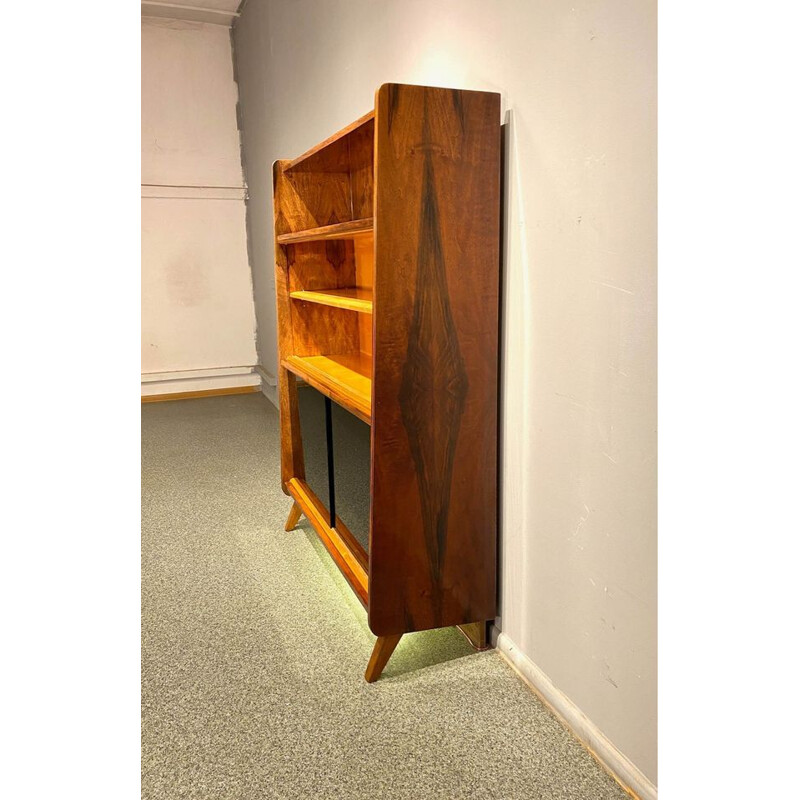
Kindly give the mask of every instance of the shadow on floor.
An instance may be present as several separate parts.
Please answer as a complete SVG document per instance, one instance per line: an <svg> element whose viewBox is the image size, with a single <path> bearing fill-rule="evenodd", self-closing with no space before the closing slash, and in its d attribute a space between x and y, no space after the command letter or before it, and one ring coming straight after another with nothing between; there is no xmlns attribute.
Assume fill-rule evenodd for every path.
<svg viewBox="0 0 800 800"><path fill-rule="evenodd" d="M407 634L403 636L382 674L382 678L399 678L409 676L420 670L442 663L473 655L478 653L456 627L450 627Z"/></svg>
<svg viewBox="0 0 800 800"><path fill-rule="evenodd" d="M477 652L462 633L455 627L451 627L407 634L403 636L382 674L382 678L398 678L438 664L476 654ZM314 549L320 562L337 586L342 597L356 621L362 629L370 651L375 640L374 634L369 630L366 612L327 552L309 522L303 517L294 530L304 534Z"/></svg>

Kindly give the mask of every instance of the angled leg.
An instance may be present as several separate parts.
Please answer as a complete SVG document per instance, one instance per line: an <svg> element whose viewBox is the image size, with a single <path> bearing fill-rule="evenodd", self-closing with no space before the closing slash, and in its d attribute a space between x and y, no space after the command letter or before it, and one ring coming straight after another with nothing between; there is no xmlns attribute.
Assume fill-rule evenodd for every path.
<svg viewBox="0 0 800 800"><path fill-rule="evenodd" d="M285 531L292 531L300 518L302 513L301 508L297 502L294 502L288 516L285 526Z"/></svg>
<svg viewBox="0 0 800 800"><path fill-rule="evenodd" d="M385 666L397 645L402 637L402 634L385 636L379 636L376 641L365 674L365 680L368 682L374 682L379 678Z"/></svg>

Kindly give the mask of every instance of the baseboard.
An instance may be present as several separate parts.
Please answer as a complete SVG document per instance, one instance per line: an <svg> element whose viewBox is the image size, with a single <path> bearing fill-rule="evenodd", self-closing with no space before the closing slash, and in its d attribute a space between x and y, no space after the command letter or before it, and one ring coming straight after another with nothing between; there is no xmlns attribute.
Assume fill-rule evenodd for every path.
<svg viewBox="0 0 800 800"><path fill-rule="evenodd" d="M547 675L522 652L506 634L500 633L497 637L497 650L542 700L593 755L600 764L616 779L625 790L640 800L657 800L657 788L600 730L570 699L554 685Z"/></svg>
<svg viewBox="0 0 800 800"><path fill-rule="evenodd" d="M184 399L188 397L197 397L210 396L214 394L225 394L258 391L262 380L251 365L232 367L180 371L161 373L143 373L141 377L141 394L143 402L153 402L149 398L158 397L165 399ZM237 392L223 391L233 389L240 390Z"/></svg>
<svg viewBox="0 0 800 800"><path fill-rule="evenodd" d="M277 386L277 378L273 375L261 365L256 365L254 369L257 374L261 377L261 393L278 409Z"/></svg>
<svg viewBox="0 0 800 800"><path fill-rule="evenodd" d="M242 387L234 387L165 394L141 396L141 403L148 403L181 400L230 395L250 394L259 392L259 386L246 386Z"/></svg>

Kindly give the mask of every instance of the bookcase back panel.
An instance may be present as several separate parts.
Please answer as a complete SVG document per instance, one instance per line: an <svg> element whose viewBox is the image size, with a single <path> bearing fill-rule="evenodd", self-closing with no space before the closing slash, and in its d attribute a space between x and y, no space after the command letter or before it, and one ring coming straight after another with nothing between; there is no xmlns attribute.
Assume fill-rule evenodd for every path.
<svg viewBox="0 0 800 800"><path fill-rule="evenodd" d="M355 354L360 353L358 316L357 312L340 309L303 301L293 301L291 306L292 326L292 355L301 356Z"/></svg>
<svg viewBox="0 0 800 800"><path fill-rule="evenodd" d="M342 288L356 285L356 264L353 240L335 240L334 241L308 242L291 245L286 248L286 257L289 273L289 291Z"/></svg>
<svg viewBox="0 0 800 800"><path fill-rule="evenodd" d="M374 363L372 415L372 493L370 549L369 625L379 636L490 619L495 615L499 257L500 99L498 94L389 84L381 87L376 96L376 191L375 212Z"/></svg>
<svg viewBox="0 0 800 800"><path fill-rule="evenodd" d="M276 176L275 184L276 204L275 230L277 235L305 230L351 220L352 212L349 173L312 173L308 172L290 173L281 169Z"/></svg>
<svg viewBox="0 0 800 800"><path fill-rule="evenodd" d="M374 191L374 121L370 118L346 135L319 149L293 167L289 165L283 170L280 209L282 215L276 221L276 234L282 234L354 220L373 217Z"/></svg>

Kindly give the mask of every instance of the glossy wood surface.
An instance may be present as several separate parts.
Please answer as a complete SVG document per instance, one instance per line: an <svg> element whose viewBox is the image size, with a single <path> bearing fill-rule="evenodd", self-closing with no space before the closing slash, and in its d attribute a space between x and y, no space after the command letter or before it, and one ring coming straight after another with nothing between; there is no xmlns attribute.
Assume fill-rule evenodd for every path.
<svg viewBox="0 0 800 800"><path fill-rule="evenodd" d="M316 241L326 241L353 238L371 233L373 229L373 218L359 219L277 235L278 244L289 244Z"/></svg>
<svg viewBox="0 0 800 800"><path fill-rule="evenodd" d="M372 361L370 357L360 353L353 354L303 357L290 356L282 360L282 365L299 377L367 423L371 423L371 401Z"/></svg>
<svg viewBox="0 0 800 800"><path fill-rule="evenodd" d="M402 637L402 633L397 635L379 636L375 643L368 665L365 672L365 680L370 683L375 682L380 676L388 661Z"/></svg>
<svg viewBox="0 0 800 800"><path fill-rule="evenodd" d="M319 168L313 164L314 159L326 150L330 150L347 137L361 130L370 128L370 124L374 118L374 110L371 110L364 115L311 148L287 164L287 169L291 171L297 170L301 166L306 168L310 167Z"/></svg>
<svg viewBox="0 0 800 800"><path fill-rule="evenodd" d="M375 372L372 384L372 482L369 625L380 636L486 620L495 616L499 255L500 97L496 94L390 84L382 86L376 95L374 348Z"/></svg>
<svg viewBox="0 0 800 800"><path fill-rule="evenodd" d="M302 509L299 504L295 501L291 508L285 524L285 530L290 531L294 529L302 514Z"/></svg>
<svg viewBox="0 0 800 800"><path fill-rule="evenodd" d="M356 286L368 293L374 310L374 237L359 237L353 241L356 276ZM360 351L371 358L373 351L373 319L371 315L361 314L358 319L359 333L359 345Z"/></svg>
<svg viewBox="0 0 800 800"><path fill-rule="evenodd" d="M295 375L278 364L277 389L280 423L281 453L281 485L284 492L289 494L288 481L293 478L305 480L305 470ZM275 243L275 280L278 348L279 353L293 352L292 322L289 296L290 292L289 262L285 248ZM288 224L283 209L287 185L283 175L287 162L276 161L273 166L273 194L275 228L277 232Z"/></svg>
<svg viewBox="0 0 800 800"><path fill-rule="evenodd" d="M373 294L371 288L363 288L353 287L352 288L334 289L309 291L305 290L290 292L291 299L304 301L371 314L373 310Z"/></svg>
<svg viewBox="0 0 800 800"><path fill-rule="evenodd" d="M495 616L499 258L500 100L497 94L389 84L376 93L376 109L292 161L279 161L274 165L276 284L279 356L278 392L281 417L282 484L295 501L287 526L300 511L307 516L331 556L367 608L370 627L379 636L365 678L376 680L404 632L456 625L479 647L485 642L485 621ZM298 377L372 426L370 547L369 556L339 518L332 528L326 507L306 483L296 384Z"/></svg>

